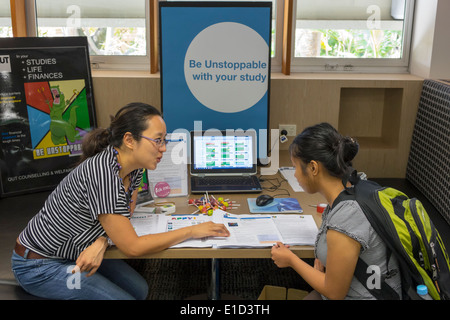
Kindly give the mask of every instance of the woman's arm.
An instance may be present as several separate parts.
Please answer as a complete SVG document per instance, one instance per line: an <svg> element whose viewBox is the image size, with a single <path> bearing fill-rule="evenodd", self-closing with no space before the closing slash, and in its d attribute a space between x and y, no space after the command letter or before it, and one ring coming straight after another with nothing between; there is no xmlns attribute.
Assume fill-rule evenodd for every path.
<svg viewBox="0 0 450 320"><path fill-rule="evenodd" d="M108 245L106 237L99 237L96 241L84 250L80 254L76 261L76 265L72 271L73 274L78 271L82 272L86 271L90 272L87 275L88 277L94 274L100 266L102 262L104 253Z"/></svg>
<svg viewBox="0 0 450 320"><path fill-rule="evenodd" d="M358 242L342 233L332 230L327 230L327 256L326 271L323 272L309 265L299 258L291 251L287 247L280 243L272 248L272 258L278 267L291 267L306 281L317 291L330 299L343 299L347 294L351 283L361 247Z"/></svg>
<svg viewBox="0 0 450 320"><path fill-rule="evenodd" d="M229 236L229 232L223 224L218 224L211 222L207 222L192 226L178 229L173 231L155 234L151 234L138 237L128 218L117 214L100 214L99 221L109 237L118 248L122 252L129 257L136 257L151 253L158 252L183 241L192 238L201 238L209 236L216 236L225 237Z"/></svg>

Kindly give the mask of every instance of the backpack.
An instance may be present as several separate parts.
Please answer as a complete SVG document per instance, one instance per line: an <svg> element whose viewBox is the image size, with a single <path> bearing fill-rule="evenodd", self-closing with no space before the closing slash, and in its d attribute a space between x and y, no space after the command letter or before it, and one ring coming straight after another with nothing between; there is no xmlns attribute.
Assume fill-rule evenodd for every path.
<svg viewBox="0 0 450 320"><path fill-rule="evenodd" d="M388 253L387 258L389 262L392 253L397 259L401 275L402 299L422 299L416 292L417 285L426 285L429 295L435 300L450 300L450 262L449 257L438 231L429 217L421 202L415 198L409 198L403 193L393 188L383 187L372 181L359 179L355 169L351 174L343 179L344 190L333 203L333 207L342 200L356 200L374 229L386 244ZM368 280L371 275L365 262L359 257L355 272L355 276L375 298L392 300L400 299L399 295L383 280L393 275L387 274L381 278L381 287L375 289L368 285ZM348 182L352 183L352 187L346 187Z"/></svg>

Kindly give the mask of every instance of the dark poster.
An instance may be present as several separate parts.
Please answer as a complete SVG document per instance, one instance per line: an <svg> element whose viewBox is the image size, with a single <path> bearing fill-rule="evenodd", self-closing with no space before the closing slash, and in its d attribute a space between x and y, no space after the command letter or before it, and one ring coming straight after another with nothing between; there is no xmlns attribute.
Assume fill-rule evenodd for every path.
<svg viewBox="0 0 450 320"><path fill-rule="evenodd" d="M0 39L0 152L1 182L0 197L50 189L54 187L71 171L78 161L81 153L81 143L85 134L96 126L89 56L86 37L68 37L64 38L22 38Z"/></svg>

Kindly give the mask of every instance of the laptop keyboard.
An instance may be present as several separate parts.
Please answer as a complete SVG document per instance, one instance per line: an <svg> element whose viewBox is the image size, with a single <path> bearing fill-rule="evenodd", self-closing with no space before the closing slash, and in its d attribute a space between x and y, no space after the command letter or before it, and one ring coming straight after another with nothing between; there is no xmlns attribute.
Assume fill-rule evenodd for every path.
<svg viewBox="0 0 450 320"><path fill-rule="evenodd" d="M250 176L242 177L238 176L240 177L209 177L197 178L197 184L198 186L219 185L227 185L229 186L233 185L240 186L248 186L255 185L255 181L254 179L255 177Z"/></svg>

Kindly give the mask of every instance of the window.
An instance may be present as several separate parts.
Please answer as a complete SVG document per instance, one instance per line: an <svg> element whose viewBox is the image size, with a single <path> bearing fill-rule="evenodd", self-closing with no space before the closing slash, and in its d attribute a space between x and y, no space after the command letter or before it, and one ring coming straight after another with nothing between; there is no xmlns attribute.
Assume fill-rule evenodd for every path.
<svg viewBox="0 0 450 320"><path fill-rule="evenodd" d="M11 18L10 1L3 1L6 3L0 7L0 37L12 37L13 35Z"/></svg>
<svg viewBox="0 0 450 320"><path fill-rule="evenodd" d="M413 12L413 0L297 0L294 10L295 18L293 26L294 30L292 71L350 71L363 72L367 71L386 72L399 72L408 70L409 50Z"/></svg>
<svg viewBox="0 0 450 320"><path fill-rule="evenodd" d="M282 60L291 72L343 72L408 72L409 54L415 0L294 0L293 8L289 4L289 13L292 9L293 26L291 43L283 44L283 26L290 34L290 24L285 21L284 0L262 0L272 2L272 33L271 60L272 72L281 72ZM28 36L61 36L82 35L87 36L90 47L91 60L93 68L106 69L150 70L150 54L152 54L152 70L157 63L157 26L150 16L150 0L31 0L25 2L27 15L26 27ZM0 8L0 37L12 36L9 0L8 5ZM288 47L292 44L292 51L287 52L283 51L283 45ZM152 42L150 42L150 25L152 29ZM150 51L150 46L154 46L154 51ZM281 58L291 57L286 61ZM159 12L155 10L156 19Z"/></svg>
<svg viewBox="0 0 450 320"><path fill-rule="evenodd" d="M75 1L65 0L36 0L35 4L36 16L36 34L40 37L65 36L87 36L90 55L94 68L103 69L149 69L149 65L148 16L148 0L129 0L125 1L119 0L79 0Z"/></svg>

